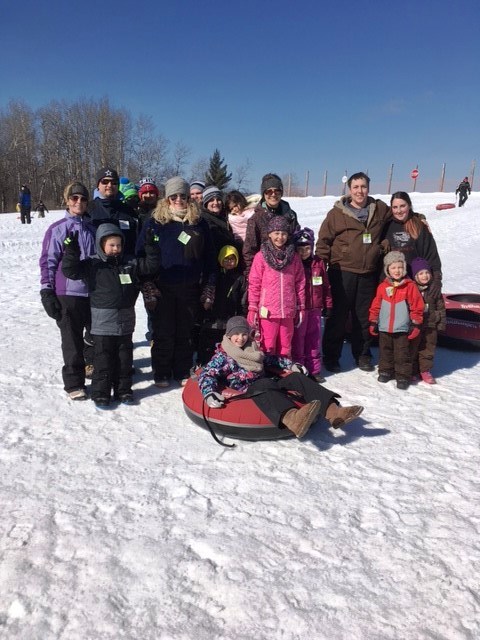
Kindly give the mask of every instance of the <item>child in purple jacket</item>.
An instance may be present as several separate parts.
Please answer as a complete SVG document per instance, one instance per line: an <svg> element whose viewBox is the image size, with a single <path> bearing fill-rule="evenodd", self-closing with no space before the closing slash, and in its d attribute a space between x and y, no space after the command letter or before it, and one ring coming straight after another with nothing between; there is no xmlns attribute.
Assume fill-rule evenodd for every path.
<svg viewBox="0 0 480 640"><path fill-rule="evenodd" d="M306 227L297 232L294 237L294 241L297 253L301 259L305 273L305 310L303 322L295 328L292 343L292 357L294 361L300 363L306 367L311 375L319 382L325 381L320 373L322 364L320 347L322 330L321 317L331 315L332 303L331 291L324 260L313 255L314 239L314 231Z"/></svg>

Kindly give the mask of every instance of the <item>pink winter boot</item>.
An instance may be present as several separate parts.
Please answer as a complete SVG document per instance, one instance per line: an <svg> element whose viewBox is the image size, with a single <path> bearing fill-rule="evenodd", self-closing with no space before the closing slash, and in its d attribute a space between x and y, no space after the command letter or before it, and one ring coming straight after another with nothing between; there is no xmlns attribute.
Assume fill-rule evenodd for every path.
<svg viewBox="0 0 480 640"><path fill-rule="evenodd" d="M423 381L424 382L428 384L434 384L437 382L429 371L425 371L420 374Z"/></svg>

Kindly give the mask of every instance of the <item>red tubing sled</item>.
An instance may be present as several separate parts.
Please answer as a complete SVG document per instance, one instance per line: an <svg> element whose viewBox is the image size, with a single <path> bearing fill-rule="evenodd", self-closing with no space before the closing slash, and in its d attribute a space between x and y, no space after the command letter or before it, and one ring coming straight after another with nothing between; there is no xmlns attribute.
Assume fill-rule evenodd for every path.
<svg viewBox="0 0 480 640"><path fill-rule="evenodd" d="M185 411L188 417L199 426L206 429L210 426L214 433L232 438L251 441L284 439L296 437L290 430L274 425L256 405L254 401L250 398L227 401L224 407L220 409L211 409L204 401L196 378L190 378L184 388L182 396ZM227 398L232 398L243 395L231 389L224 389L220 392Z"/></svg>
<svg viewBox="0 0 480 640"><path fill-rule="evenodd" d="M446 331L438 333L439 343L448 346L456 346L466 348L480 349L480 294L466 293L460 294L443 294L446 310Z"/></svg>
<svg viewBox="0 0 480 640"><path fill-rule="evenodd" d="M454 203L442 203L444 204L440 204L436 205L436 210L442 210L454 208L456 207L456 204Z"/></svg>

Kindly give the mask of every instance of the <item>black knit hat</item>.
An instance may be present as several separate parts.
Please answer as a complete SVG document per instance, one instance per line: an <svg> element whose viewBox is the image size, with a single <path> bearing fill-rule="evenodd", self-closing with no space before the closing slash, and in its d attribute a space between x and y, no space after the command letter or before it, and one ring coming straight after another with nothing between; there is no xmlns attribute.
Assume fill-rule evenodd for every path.
<svg viewBox="0 0 480 640"><path fill-rule="evenodd" d="M250 334L251 328L246 318L242 316L236 316L229 319L226 324L225 336L230 337L235 334L243 333Z"/></svg>
<svg viewBox="0 0 480 640"><path fill-rule="evenodd" d="M261 184L261 191L262 197L266 190L271 188L278 189L283 193L283 184L281 178L276 174L270 173L263 176Z"/></svg>
<svg viewBox="0 0 480 640"><path fill-rule="evenodd" d="M105 178L110 178L119 185L119 177L118 172L114 169L110 167L104 167L97 172L96 178L96 182L97 188L100 181Z"/></svg>

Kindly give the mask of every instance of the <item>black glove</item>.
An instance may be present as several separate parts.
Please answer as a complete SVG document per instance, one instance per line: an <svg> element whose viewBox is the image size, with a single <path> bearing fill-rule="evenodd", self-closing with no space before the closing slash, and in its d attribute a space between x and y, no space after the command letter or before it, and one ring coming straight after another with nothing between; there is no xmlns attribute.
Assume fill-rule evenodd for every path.
<svg viewBox="0 0 480 640"><path fill-rule="evenodd" d="M333 313L333 309L324 307L322 311L322 316L326 318L331 318Z"/></svg>
<svg viewBox="0 0 480 640"><path fill-rule="evenodd" d="M369 326L369 331L370 335L374 336L378 336L379 334L379 330L378 323L375 323L371 322Z"/></svg>
<svg viewBox="0 0 480 640"><path fill-rule="evenodd" d="M78 238L78 231L74 231L67 234L67 235L64 241L64 252L74 256L80 257L80 248Z"/></svg>
<svg viewBox="0 0 480 640"><path fill-rule="evenodd" d="M159 237L151 227L146 230L145 237L144 248L146 254L151 253L157 253L159 246Z"/></svg>
<svg viewBox="0 0 480 640"><path fill-rule="evenodd" d="M434 271L432 281L428 290L432 297L436 298L441 296L442 282L442 276L440 271Z"/></svg>
<svg viewBox="0 0 480 640"><path fill-rule="evenodd" d="M62 310L61 305L54 291L49 289L42 289L40 293L41 295L41 301L44 308L48 316L56 320L60 320L62 315L61 310Z"/></svg>

